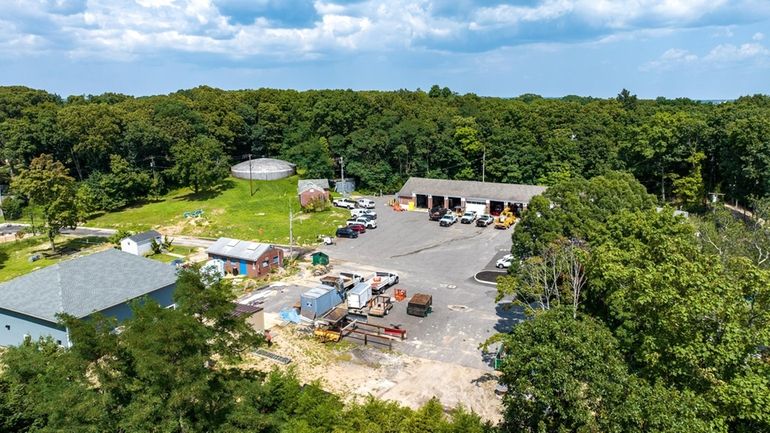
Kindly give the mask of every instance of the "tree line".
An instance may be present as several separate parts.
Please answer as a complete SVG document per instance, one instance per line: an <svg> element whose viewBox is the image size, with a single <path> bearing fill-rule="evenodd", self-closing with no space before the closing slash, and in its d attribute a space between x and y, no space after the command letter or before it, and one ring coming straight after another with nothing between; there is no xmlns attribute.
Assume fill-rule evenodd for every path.
<svg viewBox="0 0 770 433"><path fill-rule="evenodd" d="M509 386L502 432L770 432L770 228L765 225L770 217L770 199L754 202L754 218L743 220L719 205L685 217L669 207L659 208L656 198L628 173L610 172L590 179L572 179L559 182L531 202L513 234L514 264L509 276L499 279L499 299L508 299L529 313L531 318L488 342L503 344L502 381Z"/></svg>
<svg viewBox="0 0 770 433"><path fill-rule="evenodd" d="M266 89L230 91L201 87L158 96L138 97L111 93L63 98L45 91L19 87L0 87L0 150L2 154L0 183L7 184L10 177L43 153L64 164L72 177L90 186L80 193L93 208L110 210L184 184L196 190L210 188L226 171L227 164L252 156L281 158L294 162L306 177L334 178L339 174L338 157L344 157L346 175L357 179L360 190L395 192L409 176L480 180L550 185L565 177L593 177L614 170L629 171L661 201L689 207L699 202L705 192L715 192L743 202L770 194L770 97L757 95L715 105L686 99L641 100L624 89L616 98L604 99L569 96L552 100L531 94L509 99L457 94L436 85L428 91L356 91L344 90L302 91ZM131 186L120 193L114 185L122 185L128 177Z"/></svg>

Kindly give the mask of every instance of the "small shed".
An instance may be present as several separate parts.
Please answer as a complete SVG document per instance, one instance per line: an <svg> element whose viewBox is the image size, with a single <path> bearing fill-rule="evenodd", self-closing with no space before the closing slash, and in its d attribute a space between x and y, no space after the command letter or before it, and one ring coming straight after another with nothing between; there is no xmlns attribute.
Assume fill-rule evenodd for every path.
<svg viewBox="0 0 770 433"><path fill-rule="evenodd" d="M329 183L327 179L303 179L298 181L298 194L300 203L303 208L313 206L317 203L322 202L328 202L330 198L329 191Z"/></svg>
<svg viewBox="0 0 770 433"><path fill-rule="evenodd" d="M326 266L329 264L329 256L323 252L318 251L320 252L316 252L311 255L312 259L312 265L317 266L319 265Z"/></svg>
<svg viewBox="0 0 770 433"><path fill-rule="evenodd" d="M151 252L151 246L153 241L161 245L162 241L162 237L160 233L154 230L150 230L145 232L139 233L125 238L121 240L121 250L125 252L139 256L142 256Z"/></svg>
<svg viewBox="0 0 770 433"><path fill-rule="evenodd" d="M261 332L265 330L264 315L264 308L260 306L247 304L235 303L232 315L235 317L245 317L245 321L257 332Z"/></svg>

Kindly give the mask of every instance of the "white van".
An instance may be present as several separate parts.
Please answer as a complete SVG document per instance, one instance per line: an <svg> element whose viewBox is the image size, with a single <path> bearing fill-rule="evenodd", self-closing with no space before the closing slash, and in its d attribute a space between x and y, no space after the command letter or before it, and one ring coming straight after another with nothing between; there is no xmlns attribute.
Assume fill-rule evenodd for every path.
<svg viewBox="0 0 770 433"><path fill-rule="evenodd" d="M374 209L375 207L375 202L370 199L362 198L357 200L357 203L360 208L369 209Z"/></svg>

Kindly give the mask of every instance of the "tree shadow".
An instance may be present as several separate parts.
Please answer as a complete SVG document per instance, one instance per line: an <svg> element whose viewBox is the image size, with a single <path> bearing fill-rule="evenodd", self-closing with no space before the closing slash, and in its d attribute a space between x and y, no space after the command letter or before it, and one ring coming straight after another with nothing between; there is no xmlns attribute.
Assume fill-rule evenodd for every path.
<svg viewBox="0 0 770 433"><path fill-rule="evenodd" d="M496 304L495 310L498 317L498 320L494 327L497 332L503 333L507 333L511 331L515 325L527 319L526 318L523 307L514 304L508 301L503 301Z"/></svg>
<svg viewBox="0 0 770 433"><path fill-rule="evenodd" d="M235 187L236 185L234 181L230 179L228 179L221 182L220 184L209 190L189 193L179 197L175 197L174 200L181 201L205 201L209 200L218 196L224 192Z"/></svg>
<svg viewBox="0 0 770 433"><path fill-rule="evenodd" d="M0 268L6 267L5 266L5 264L9 258L9 254L4 251L0 250Z"/></svg>
<svg viewBox="0 0 770 433"><path fill-rule="evenodd" d="M104 244L108 242L107 238L96 236L90 236L86 237L66 238L68 239L56 243L56 253L49 250L38 252L47 258L59 258L75 254L85 249Z"/></svg>

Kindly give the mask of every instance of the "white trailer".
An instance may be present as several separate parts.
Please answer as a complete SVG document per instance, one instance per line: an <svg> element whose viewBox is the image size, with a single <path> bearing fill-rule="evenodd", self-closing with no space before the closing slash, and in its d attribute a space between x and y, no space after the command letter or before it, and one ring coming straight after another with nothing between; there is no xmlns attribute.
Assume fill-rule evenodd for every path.
<svg viewBox="0 0 770 433"><path fill-rule="evenodd" d="M364 310L368 309L369 303L372 298L372 290L370 284L364 282L356 284L347 294L348 311Z"/></svg>

